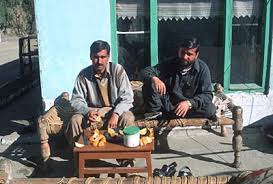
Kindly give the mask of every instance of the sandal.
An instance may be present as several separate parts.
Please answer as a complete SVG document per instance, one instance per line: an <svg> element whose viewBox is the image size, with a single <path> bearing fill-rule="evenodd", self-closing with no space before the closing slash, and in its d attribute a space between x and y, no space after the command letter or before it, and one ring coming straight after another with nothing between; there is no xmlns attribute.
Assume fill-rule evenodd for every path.
<svg viewBox="0 0 273 184"><path fill-rule="evenodd" d="M185 176L192 176L192 174L190 168L188 166L184 166L186 167L183 167L179 170L178 177Z"/></svg>
<svg viewBox="0 0 273 184"><path fill-rule="evenodd" d="M157 176L162 177L164 176L169 177L175 176L174 175L176 172L176 168L177 164L176 162L172 162L172 163L168 165L164 164L161 169L156 168L155 170L154 168L153 175L153 176Z"/></svg>

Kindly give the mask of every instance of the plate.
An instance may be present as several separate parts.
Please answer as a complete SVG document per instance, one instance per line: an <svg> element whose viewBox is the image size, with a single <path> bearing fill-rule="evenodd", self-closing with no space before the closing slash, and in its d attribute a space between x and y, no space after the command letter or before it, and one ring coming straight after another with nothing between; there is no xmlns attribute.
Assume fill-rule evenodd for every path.
<svg viewBox="0 0 273 184"><path fill-rule="evenodd" d="M110 135L107 130L105 133L105 135L107 142L118 143L122 143L123 141L123 135L119 132L123 131L119 128L113 128L113 129L117 135L115 136L110 136Z"/></svg>

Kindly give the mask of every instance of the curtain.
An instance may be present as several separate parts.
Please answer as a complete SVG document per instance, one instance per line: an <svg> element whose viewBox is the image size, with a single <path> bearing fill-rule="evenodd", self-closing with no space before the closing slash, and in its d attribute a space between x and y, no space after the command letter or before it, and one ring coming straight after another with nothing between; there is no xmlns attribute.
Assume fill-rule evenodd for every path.
<svg viewBox="0 0 273 184"><path fill-rule="evenodd" d="M207 18L224 15L224 0L158 0L158 20L176 19L176 20L180 19L201 18ZM149 0L117 0L117 6L116 4L118 18L135 18L138 16L149 16ZM262 0L233 0L233 16L238 17L236 18L249 16L250 17L259 15L259 7L260 1L263 2Z"/></svg>

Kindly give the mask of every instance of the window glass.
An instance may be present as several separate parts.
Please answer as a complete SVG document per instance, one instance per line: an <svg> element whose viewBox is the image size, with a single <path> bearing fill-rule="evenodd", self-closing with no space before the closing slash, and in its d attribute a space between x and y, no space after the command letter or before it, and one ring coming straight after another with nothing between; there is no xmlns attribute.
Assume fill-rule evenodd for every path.
<svg viewBox="0 0 273 184"><path fill-rule="evenodd" d="M233 6L234 11L233 12L232 37L232 42L231 75L231 84L236 84L245 83L243 84L252 83L261 86L262 76L263 58L262 35L262 31L264 10L263 1L261 0L249 0L247 1L234 1Z"/></svg>
<svg viewBox="0 0 273 184"><path fill-rule="evenodd" d="M118 46L118 59L119 63L123 65L128 75L131 80L140 78L138 76L140 70L146 66L150 66L150 25L149 16L150 12L149 7L149 1L145 0L117 0L116 8L117 16L117 24Z"/></svg>
<svg viewBox="0 0 273 184"><path fill-rule="evenodd" d="M224 1L214 0L194 0L190 1L186 0L158 0L158 44L159 62L163 62L177 55L177 45L187 36L196 36L201 42L199 58L207 63L211 72L213 82L222 82L224 74L223 73L223 34L224 32L223 27Z"/></svg>

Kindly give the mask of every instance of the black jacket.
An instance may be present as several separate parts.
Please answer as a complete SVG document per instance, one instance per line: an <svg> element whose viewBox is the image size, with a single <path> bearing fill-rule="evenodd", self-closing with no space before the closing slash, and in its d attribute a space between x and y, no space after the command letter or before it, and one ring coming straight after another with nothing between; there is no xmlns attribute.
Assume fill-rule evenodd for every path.
<svg viewBox="0 0 273 184"><path fill-rule="evenodd" d="M181 70L182 72L178 57L152 67L147 67L142 70L141 73L142 80L145 82L147 80L151 80L151 77L156 76L158 77L165 83L169 97L171 102L174 106L178 103L183 100L190 100L193 109L198 110L210 103L211 105L213 96L212 91L212 85L210 72L208 66L202 60L198 59L194 62L192 67L190 71L186 75L182 75Z"/></svg>

